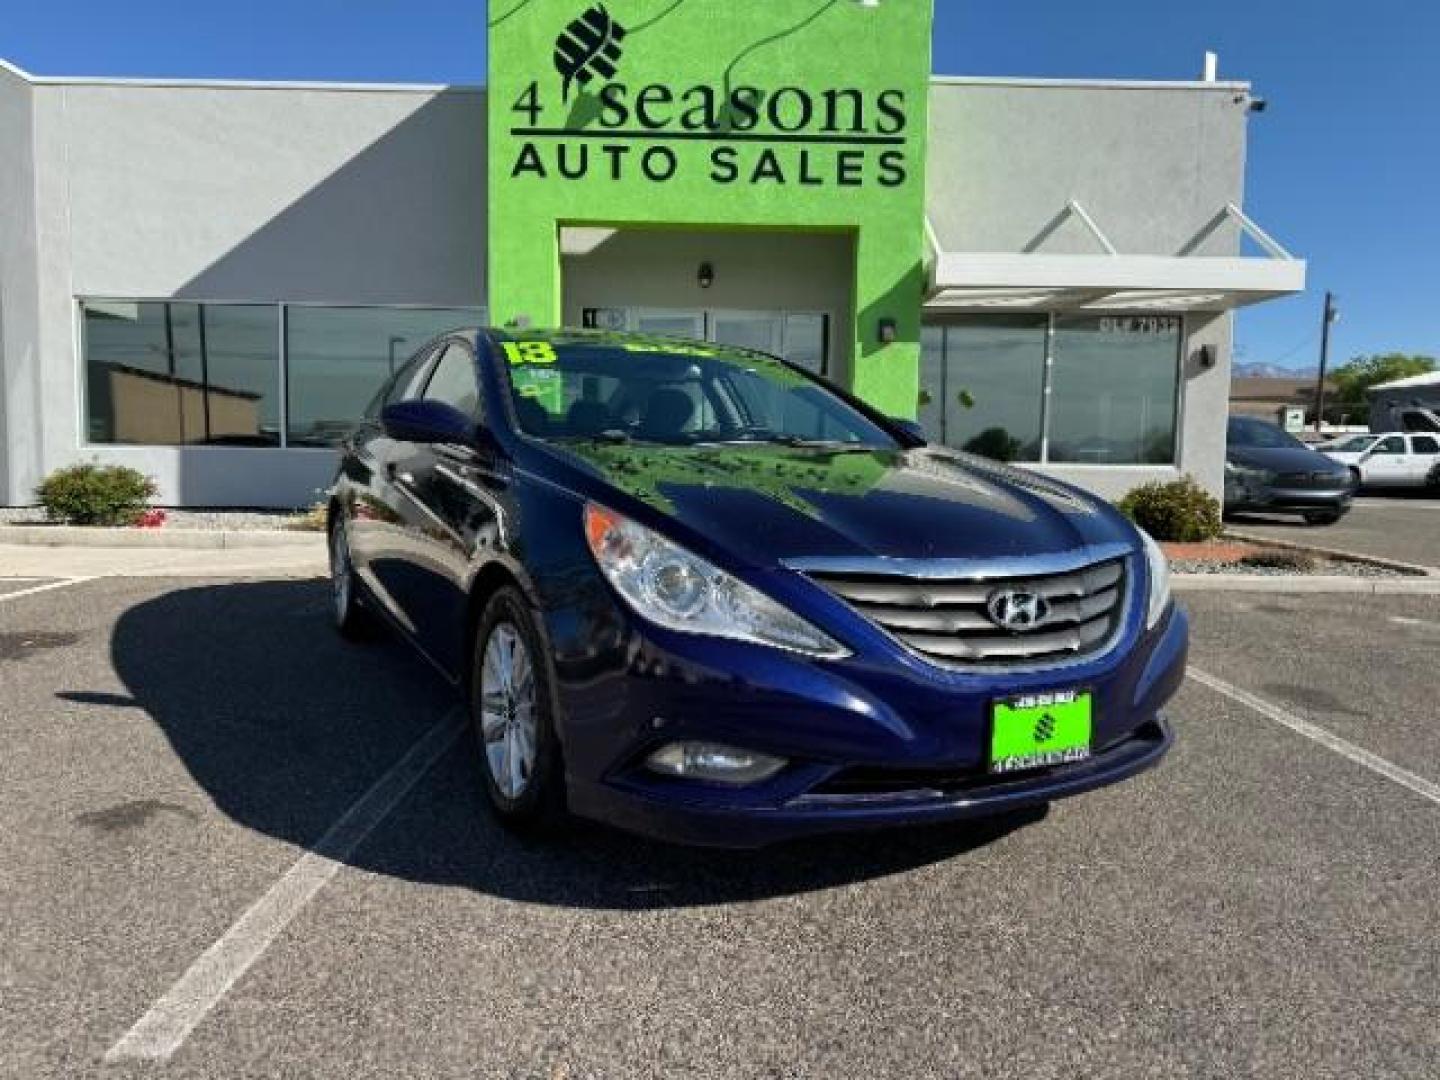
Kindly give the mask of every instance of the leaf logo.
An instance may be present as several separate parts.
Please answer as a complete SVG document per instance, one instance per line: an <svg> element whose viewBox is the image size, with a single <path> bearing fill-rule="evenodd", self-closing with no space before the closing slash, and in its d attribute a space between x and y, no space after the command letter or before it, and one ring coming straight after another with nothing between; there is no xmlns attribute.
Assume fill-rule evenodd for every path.
<svg viewBox="0 0 1440 1080"><path fill-rule="evenodd" d="M622 52L621 43L626 35L626 29L610 16L603 4L596 4L565 28L557 39L554 56L555 67L564 80L563 97L568 101L573 83L578 82L583 89L598 75L607 80L615 75Z"/></svg>

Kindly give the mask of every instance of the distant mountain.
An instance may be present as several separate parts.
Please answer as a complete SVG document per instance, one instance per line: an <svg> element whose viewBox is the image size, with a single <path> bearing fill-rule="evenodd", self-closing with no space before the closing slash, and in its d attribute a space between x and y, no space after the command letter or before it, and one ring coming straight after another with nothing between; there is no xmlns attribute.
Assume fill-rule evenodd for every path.
<svg viewBox="0 0 1440 1080"><path fill-rule="evenodd" d="M1318 368L1314 365L1300 368L1290 368L1263 362L1235 362L1232 366L1232 378L1257 378L1314 379L1318 373Z"/></svg>

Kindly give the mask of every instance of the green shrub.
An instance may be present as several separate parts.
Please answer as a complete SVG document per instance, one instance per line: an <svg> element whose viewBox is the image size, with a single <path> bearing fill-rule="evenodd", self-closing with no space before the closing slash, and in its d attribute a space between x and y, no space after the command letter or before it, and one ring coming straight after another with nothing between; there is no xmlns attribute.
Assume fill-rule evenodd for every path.
<svg viewBox="0 0 1440 1080"><path fill-rule="evenodd" d="M289 526L293 530L324 533L328 531L329 519L329 505L328 498L322 498L313 504Z"/></svg>
<svg viewBox="0 0 1440 1080"><path fill-rule="evenodd" d="M50 520L71 524L111 526L133 524L158 491L154 482L137 471L126 467L88 463L55 470L37 488L36 494Z"/></svg>
<svg viewBox="0 0 1440 1080"><path fill-rule="evenodd" d="M1212 540L1219 536L1222 530L1221 507L1219 501L1199 486L1192 478L1187 476L1179 480L1145 484L1129 492L1119 503L1120 511L1156 539L1163 542L1202 542Z"/></svg>

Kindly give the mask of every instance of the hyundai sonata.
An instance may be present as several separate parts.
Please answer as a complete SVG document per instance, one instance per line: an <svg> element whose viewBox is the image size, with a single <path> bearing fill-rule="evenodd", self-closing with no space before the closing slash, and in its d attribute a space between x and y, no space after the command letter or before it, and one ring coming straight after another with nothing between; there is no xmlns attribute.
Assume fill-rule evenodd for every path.
<svg viewBox="0 0 1440 1080"><path fill-rule="evenodd" d="M706 344L609 334L463 331L433 341L391 377L345 446L329 515L334 617L346 635L376 615L396 628L465 693L473 723L477 770L498 816L519 827L576 813L678 841L749 847L804 834L997 814L1107 785L1156 764L1172 741L1161 710L1184 676L1188 621L1170 599L1166 562L1156 545L1102 501L1061 482L926 443L913 423L892 420L809 373L767 355Z"/></svg>

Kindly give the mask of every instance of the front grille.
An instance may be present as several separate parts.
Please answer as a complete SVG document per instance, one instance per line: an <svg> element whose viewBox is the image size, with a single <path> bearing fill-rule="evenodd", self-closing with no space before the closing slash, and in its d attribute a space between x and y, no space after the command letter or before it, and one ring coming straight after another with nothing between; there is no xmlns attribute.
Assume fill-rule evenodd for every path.
<svg viewBox="0 0 1440 1080"><path fill-rule="evenodd" d="M1350 484L1348 474L1323 471L1299 472L1278 474L1276 483L1283 487L1298 489L1318 489L1325 490L1346 488Z"/></svg>
<svg viewBox="0 0 1440 1080"><path fill-rule="evenodd" d="M1036 662L1056 663L1094 653L1106 646L1119 628L1124 605L1125 560L1115 559L1070 572L999 578L979 576L943 578L811 571L810 576L916 652L947 665L999 667L1035 666ZM991 598L1006 589L1026 591L1046 600L1049 614L1037 625L1027 630L1006 630L987 613Z"/></svg>

